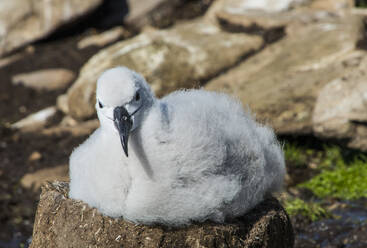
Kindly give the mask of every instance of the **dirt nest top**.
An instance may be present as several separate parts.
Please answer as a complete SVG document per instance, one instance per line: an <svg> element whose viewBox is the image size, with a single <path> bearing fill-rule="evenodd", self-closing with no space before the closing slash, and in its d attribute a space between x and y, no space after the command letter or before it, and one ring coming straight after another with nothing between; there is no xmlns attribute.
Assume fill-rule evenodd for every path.
<svg viewBox="0 0 367 248"><path fill-rule="evenodd" d="M193 224L189 226L180 228L170 228L157 225L153 226L139 225L120 219L110 218L99 213L97 209L91 208L83 202L67 198L68 188L68 183L62 182L44 183L42 190L35 221L31 247L35 248L50 247L156 247L277 247L292 247L294 240L293 230L288 216L278 201L274 198L267 199L245 215L225 224L221 224L208 222Z"/></svg>

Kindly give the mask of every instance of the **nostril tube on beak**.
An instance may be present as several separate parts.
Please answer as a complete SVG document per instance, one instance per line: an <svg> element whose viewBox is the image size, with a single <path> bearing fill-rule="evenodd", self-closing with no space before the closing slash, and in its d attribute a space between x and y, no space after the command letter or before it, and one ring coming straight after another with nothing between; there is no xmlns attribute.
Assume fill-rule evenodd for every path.
<svg viewBox="0 0 367 248"><path fill-rule="evenodd" d="M127 110L123 106L119 106L114 109L114 124L119 133L121 144L123 148L125 154L128 158L128 140L131 129L133 125L133 122L130 115Z"/></svg>

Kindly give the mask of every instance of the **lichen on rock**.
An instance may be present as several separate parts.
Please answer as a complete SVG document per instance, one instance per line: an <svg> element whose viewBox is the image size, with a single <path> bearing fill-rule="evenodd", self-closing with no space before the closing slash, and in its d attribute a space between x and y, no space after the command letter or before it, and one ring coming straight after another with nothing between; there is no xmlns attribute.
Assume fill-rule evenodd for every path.
<svg viewBox="0 0 367 248"><path fill-rule="evenodd" d="M275 198L269 198L261 203L251 211L243 216L224 224L208 222L202 223L195 223L189 226L177 228L171 228L159 225L151 226L139 225L120 219L115 219L102 215L95 209L80 201L76 201L68 198L68 183L62 182L45 183L42 188L42 192L36 215L31 248L54 247L172 247L287 247L293 247L294 235L290 220L286 212Z"/></svg>

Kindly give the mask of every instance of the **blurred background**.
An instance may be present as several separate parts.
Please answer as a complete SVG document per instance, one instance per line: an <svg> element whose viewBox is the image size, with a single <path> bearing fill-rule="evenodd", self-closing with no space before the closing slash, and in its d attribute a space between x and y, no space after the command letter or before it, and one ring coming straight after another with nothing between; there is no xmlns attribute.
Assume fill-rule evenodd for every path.
<svg viewBox="0 0 367 248"><path fill-rule="evenodd" d="M119 65L125 65L143 74L157 95L162 96L179 88L200 88L224 92L234 95L250 108L257 120L274 128L284 147L287 166L286 187L280 199L291 217L296 236L296 247L367 247L367 7L367 1L357 0L113 0L0 0L0 247L27 247L31 237L34 218L42 183L47 180L68 180L68 158L74 147L84 141L98 126L94 109L96 79L105 69Z"/></svg>

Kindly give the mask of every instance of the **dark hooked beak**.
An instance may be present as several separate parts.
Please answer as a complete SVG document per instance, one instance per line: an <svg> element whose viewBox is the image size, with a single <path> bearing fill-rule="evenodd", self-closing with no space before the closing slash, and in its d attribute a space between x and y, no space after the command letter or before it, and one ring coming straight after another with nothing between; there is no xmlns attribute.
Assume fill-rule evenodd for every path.
<svg viewBox="0 0 367 248"><path fill-rule="evenodd" d="M131 115L128 112L123 106L119 106L114 109L114 124L117 129L119 133L120 139L125 155L128 157L128 140L131 129L133 125L133 123L131 119Z"/></svg>

